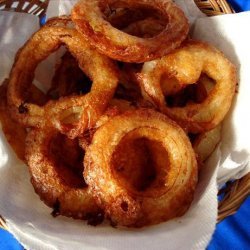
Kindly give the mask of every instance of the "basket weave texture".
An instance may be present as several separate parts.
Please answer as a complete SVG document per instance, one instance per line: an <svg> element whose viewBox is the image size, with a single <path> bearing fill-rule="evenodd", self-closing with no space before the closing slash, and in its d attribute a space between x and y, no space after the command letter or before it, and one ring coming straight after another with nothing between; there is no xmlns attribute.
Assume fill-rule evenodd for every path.
<svg viewBox="0 0 250 250"><path fill-rule="evenodd" d="M17 1L13 0L0 0L0 9L7 11L13 11L27 13L36 15L40 17L44 16L48 5L49 0L21 0Z"/></svg>
<svg viewBox="0 0 250 250"><path fill-rule="evenodd" d="M223 197L219 203L218 212L218 223L224 219L228 216L232 215L237 212L238 209L244 201L250 194L250 173L245 176L239 180L232 182L227 183L223 189L219 191L219 195ZM49 0L0 0L0 10L22 12L36 15L41 18L45 15ZM194 0L197 5L206 15L211 16L234 13L234 11L231 7L226 0ZM7 226L4 219L0 216L0 227L1 227L7 230Z"/></svg>
<svg viewBox="0 0 250 250"><path fill-rule="evenodd" d="M227 2L226 0L194 0L196 4L205 14L209 16L213 16L217 15L234 13L234 11L231 7Z"/></svg>

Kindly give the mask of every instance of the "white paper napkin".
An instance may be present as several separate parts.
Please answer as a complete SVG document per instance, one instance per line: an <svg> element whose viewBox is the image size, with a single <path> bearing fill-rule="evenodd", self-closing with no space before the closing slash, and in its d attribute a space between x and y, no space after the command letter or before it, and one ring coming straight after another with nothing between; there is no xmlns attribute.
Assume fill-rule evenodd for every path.
<svg viewBox="0 0 250 250"><path fill-rule="evenodd" d="M182 217L150 228L135 230L128 230L114 229L104 224L100 226L96 227L87 226L85 222L62 217L54 218L50 215L51 210L43 204L35 193L30 182L30 177L26 166L17 159L0 129L0 213L6 220L10 230L23 244L26 248L34 250L38 249L94 249L92 250L107 249L141 249L145 250L150 249L205 249L212 235L216 224L217 212L217 186L216 181L218 165L223 158L220 149L216 151L209 160L200 177L199 183L196 193L195 199L189 211ZM12 13L7 13L6 18L12 18L13 21L18 19L17 25L13 26L12 23L4 28L0 25L1 36L9 41L4 47L0 42L0 54L5 53L9 53L11 59L4 66L0 65L0 79L2 79L7 76L10 69L10 63L13 59L15 52L32 32L37 29L37 21L25 21L26 17L30 19L30 15L23 15ZM55 1L51 1L48 10L48 16L69 13L69 8L74 1ZM197 16L202 16L196 6L193 11L194 2L190 1L177 1L184 8L185 12L196 13ZM249 61L241 61L241 68L240 74L242 79L247 66ZM228 46L222 46L221 49L231 57L232 50L228 50ZM209 24L217 31L219 24L223 28L223 22ZM194 31L195 37L199 32L199 19ZM0 14L0 24L6 21L4 17ZM235 133L234 142L239 135L243 136L244 134ZM240 98L238 97L235 108L240 104ZM13 48L9 52L9 43L13 44ZM244 91L245 87L241 81L241 91ZM237 15L230 17L237 22ZM213 33L210 33L212 40L216 38ZM232 43L232 46L243 46L243 45ZM227 123L231 125L232 121L228 118ZM223 136L223 140L227 130L224 129ZM194 16L190 16L190 21L194 20ZM247 161L247 159L240 158L241 161ZM247 144L245 150L249 153ZM237 54L233 59L239 58ZM241 146L244 147L243 138ZM207 20L207 17L200 20ZM242 29L242 36L245 35ZM246 67L242 67L243 62ZM233 147L233 151L238 149Z"/></svg>
<svg viewBox="0 0 250 250"><path fill-rule="evenodd" d="M0 83L9 76L9 72L12 66L17 49L21 47L26 41L39 27L39 22L38 18L32 15L22 14L23 13L16 14L8 12L2 11L0 13L0 50L1 54L0 67Z"/></svg>

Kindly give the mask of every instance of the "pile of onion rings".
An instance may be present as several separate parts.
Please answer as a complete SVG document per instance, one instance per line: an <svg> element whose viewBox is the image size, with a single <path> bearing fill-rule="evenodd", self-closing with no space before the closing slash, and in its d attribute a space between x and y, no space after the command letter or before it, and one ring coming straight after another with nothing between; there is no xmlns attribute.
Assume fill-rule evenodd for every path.
<svg viewBox="0 0 250 250"><path fill-rule="evenodd" d="M157 224L184 215L192 203L198 181L198 171L202 171L204 164L221 140L221 129L223 120L230 108L234 97L237 79L235 66L219 51L207 43L192 40L188 38L189 27L187 19L182 10L169 0L81 0L73 7L71 15L52 18L31 37L17 53L10 75L0 88L0 118L5 135L20 159L27 163L34 189L44 203L52 209L52 216L63 216L86 220L92 225L100 224L104 219L109 220L112 226L141 227ZM33 83L36 66L61 47L66 50L56 64L50 87L46 93Z"/></svg>

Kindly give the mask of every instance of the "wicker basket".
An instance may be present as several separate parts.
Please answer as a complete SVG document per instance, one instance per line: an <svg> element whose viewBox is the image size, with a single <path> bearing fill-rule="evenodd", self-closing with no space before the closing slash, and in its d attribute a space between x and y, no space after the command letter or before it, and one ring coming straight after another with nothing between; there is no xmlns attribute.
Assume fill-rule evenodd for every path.
<svg viewBox="0 0 250 250"><path fill-rule="evenodd" d="M27 13L36 15L40 17L44 16L48 5L49 0L21 0L17 1L13 0L0 0L0 10L11 11L13 11Z"/></svg>
<svg viewBox="0 0 250 250"><path fill-rule="evenodd" d="M219 191L219 195L223 197L219 204L218 218L218 222L219 222L228 216L233 215L248 196L250 193L250 173L241 179L226 184L225 188ZM0 0L0 10L23 12L33 14L39 16L40 18L43 17L46 11L49 0L18 0L20 1L12 0ZM235 12L225 0L195 0L197 5L206 15L211 16L231 13ZM7 226L3 218L0 215L0 227L7 229Z"/></svg>

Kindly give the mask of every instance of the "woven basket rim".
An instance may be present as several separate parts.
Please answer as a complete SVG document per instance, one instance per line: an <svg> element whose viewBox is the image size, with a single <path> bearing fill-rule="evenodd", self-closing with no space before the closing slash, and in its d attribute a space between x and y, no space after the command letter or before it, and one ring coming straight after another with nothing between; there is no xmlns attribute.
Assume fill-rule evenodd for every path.
<svg viewBox="0 0 250 250"><path fill-rule="evenodd" d="M224 195L223 199L220 201L218 209L218 222L235 213L250 193L250 173L242 178L233 182L226 183L226 188L219 191L219 195ZM39 16L40 18L45 15L49 0L22 0L18 1L16 0L0 0L0 7L2 6L6 7L5 10L23 12L33 14ZM209 16L212 16L224 14L234 13L234 11L231 7L226 0L193 0L200 9L204 13ZM7 230L8 229L5 220L0 216L0 227L1 227ZM12 2L19 2L20 4L15 8L11 8ZM24 9L24 3L29 1L29 3ZM37 5L37 6L32 12L32 6Z"/></svg>
<svg viewBox="0 0 250 250"><path fill-rule="evenodd" d="M47 8L48 4L50 0L0 0L0 9L1 7L3 8L2 10L19 12L32 14L35 15L36 15L41 18L45 15Z"/></svg>

